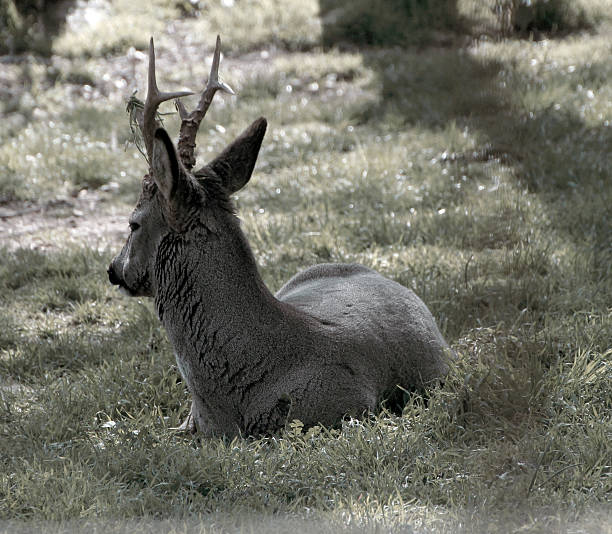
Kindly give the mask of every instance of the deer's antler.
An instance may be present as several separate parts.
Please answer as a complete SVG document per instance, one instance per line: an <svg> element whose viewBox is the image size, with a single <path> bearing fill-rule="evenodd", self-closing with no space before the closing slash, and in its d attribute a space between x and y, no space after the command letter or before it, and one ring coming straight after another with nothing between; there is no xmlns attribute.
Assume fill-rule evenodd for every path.
<svg viewBox="0 0 612 534"><path fill-rule="evenodd" d="M176 105L182 120L180 130L178 145L178 152L182 162L186 169L190 171L195 164L195 142L196 136L199 126L212 102L215 93L220 90L230 94L235 94L231 87L219 80L218 73L220 58L220 37L217 35L216 45L211 68L209 79L196 108L189 114L182 102L177 100Z"/></svg>
<svg viewBox="0 0 612 534"><path fill-rule="evenodd" d="M157 109L162 102L193 94L193 92L186 91L168 92L160 92L157 86L155 68L155 55L153 38L151 36L149 50L148 84L147 95L144 105L142 123L142 132L149 161L151 161L154 135L158 125L156 118Z"/></svg>

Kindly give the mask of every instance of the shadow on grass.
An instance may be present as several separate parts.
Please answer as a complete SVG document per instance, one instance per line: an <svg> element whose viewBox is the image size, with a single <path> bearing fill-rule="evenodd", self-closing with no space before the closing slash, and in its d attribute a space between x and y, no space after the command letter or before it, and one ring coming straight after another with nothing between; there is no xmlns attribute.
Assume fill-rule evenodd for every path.
<svg viewBox="0 0 612 534"><path fill-rule="evenodd" d="M8 53L13 54L25 52L29 52L47 56L51 54L52 43L55 37L59 35L66 22L67 15L77 0L60 0L54 1L46 0L29 0L13 1L9 0L0 2L0 16L3 20L0 26L0 54Z"/></svg>
<svg viewBox="0 0 612 534"><path fill-rule="evenodd" d="M461 50L450 49L431 53L404 50L380 51L364 50L363 57L369 67L377 71L381 85L381 96L377 103L363 110L356 119L364 124L394 121L399 128L417 125L435 130L443 128L450 123L455 123L458 129L477 135L481 147L475 152L448 155L447 164L457 166L457 172L465 171L470 162L494 162L511 168L519 183L538 196L544 205L568 196L568 212L551 209L550 214L558 228L567 230L568 238L583 244L585 233L590 234L595 244L603 247L610 237L610 207L601 215L609 215L596 221L589 220L567 221L567 214L576 205L587 205L598 190L610 194L610 162L604 157L612 143L612 129L604 126L592 126L574 112L552 105L546 108L532 111L517 101L522 96L502 87L508 66L496 61L477 60Z"/></svg>
<svg viewBox="0 0 612 534"><path fill-rule="evenodd" d="M459 155L478 161L495 160L514 167L518 179L534 193L570 191L578 196L589 192L588 185L597 186L610 177L610 165L597 156L608 152L612 142L612 130L607 127L593 127L575 113L553 105L541 110L532 110L520 102L521 94L512 92L510 78L515 75L512 61L504 62L476 58L462 47L453 47L424 49L400 47L380 49L369 46L405 44L412 41L399 33L411 31L411 27L402 26L403 17L409 19L412 11L419 27L416 44L431 43L431 35L441 30L468 30L469 21L459 16L455 0L389 0L366 10L368 17L350 14L345 2L338 0L320 0L323 28L323 46L327 48L349 44L361 53L365 64L376 73L380 86L380 99L364 109L355 118L359 123L375 126L390 121L399 127L417 125L431 129L441 129L453 121L461 129L477 133L481 139L482 150L477 153ZM594 62L582 68L589 71L584 75L596 83L610 67ZM610 228L597 228L599 243L608 237L599 233Z"/></svg>
<svg viewBox="0 0 612 534"><path fill-rule="evenodd" d="M383 0L379 2L372 2L368 0L319 0L320 12L323 24L323 46L327 48L344 44L362 46L387 46L430 43L439 38L438 31L459 30L465 25L459 13L457 0Z"/></svg>

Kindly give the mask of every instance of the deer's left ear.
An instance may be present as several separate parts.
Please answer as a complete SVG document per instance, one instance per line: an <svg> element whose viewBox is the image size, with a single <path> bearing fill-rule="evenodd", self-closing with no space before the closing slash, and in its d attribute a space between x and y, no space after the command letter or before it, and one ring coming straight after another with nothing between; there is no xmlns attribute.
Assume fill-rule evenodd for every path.
<svg viewBox="0 0 612 534"><path fill-rule="evenodd" d="M211 171L220 178L225 189L231 194L241 189L250 179L267 126L267 120L262 117L255 121L216 158L197 172L196 175L207 174L207 171Z"/></svg>
<svg viewBox="0 0 612 534"><path fill-rule="evenodd" d="M175 148L167 132L162 128L158 128L155 132L152 148L152 152L150 165L154 180L166 201L171 200L179 186L181 178L180 166Z"/></svg>

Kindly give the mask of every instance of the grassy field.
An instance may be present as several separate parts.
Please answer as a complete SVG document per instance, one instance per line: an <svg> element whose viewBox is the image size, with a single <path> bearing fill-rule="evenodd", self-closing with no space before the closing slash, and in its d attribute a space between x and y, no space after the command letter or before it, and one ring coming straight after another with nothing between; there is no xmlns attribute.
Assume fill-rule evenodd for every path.
<svg viewBox="0 0 612 534"><path fill-rule="evenodd" d="M421 44L362 46L341 41L343 34L316 1L137 2L93 0L80 4L52 38L48 56L24 53L0 62L0 406L0 531L24 532L43 527L52 532L337 532L612 532L612 367L612 25L609 0L580 1L580 23L545 40L507 38L491 3L459 1L456 22L422 36ZM322 261L360 262L415 290L427 303L459 357L444 385L424 398L409 396L402 416L383 413L333 429L315 428L306 431L295 421L280 435L263 439L201 440L172 431L187 413L190 401L151 302L121 296L108 284L105 269L122 244L146 164L130 140L125 100L137 87L144 94L145 42L155 34L160 85L170 90L197 86L205 78L216 33L221 33L224 56L220 73L239 95L216 97L199 135L199 162L211 157L259 115L270 122L253 179L235 200L266 283L275 290L300 269ZM171 113L164 120L173 136L179 125Z"/></svg>

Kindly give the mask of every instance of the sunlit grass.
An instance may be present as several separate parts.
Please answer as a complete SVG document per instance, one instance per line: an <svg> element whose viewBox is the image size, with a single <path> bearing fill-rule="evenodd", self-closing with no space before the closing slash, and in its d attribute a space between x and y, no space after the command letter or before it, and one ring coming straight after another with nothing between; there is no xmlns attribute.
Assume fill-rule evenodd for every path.
<svg viewBox="0 0 612 534"><path fill-rule="evenodd" d="M114 0L113 4L101 1L90 2L68 16L65 30L53 44L53 52L63 56L97 56L124 53L131 46L141 49L147 48L149 35L158 34L164 30L164 21L178 17L178 12L173 3L167 0L155 0L151 2L136 2L128 0Z"/></svg>

